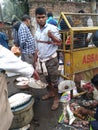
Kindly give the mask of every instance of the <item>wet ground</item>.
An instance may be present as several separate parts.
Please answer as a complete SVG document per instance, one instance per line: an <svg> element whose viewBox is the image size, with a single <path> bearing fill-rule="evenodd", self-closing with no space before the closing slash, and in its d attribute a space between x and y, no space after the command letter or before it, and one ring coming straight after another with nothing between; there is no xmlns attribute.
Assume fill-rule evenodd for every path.
<svg viewBox="0 0 98 130"><path fill-rule="evenodd" d="M57 129L57 128L59 124L58 125L58 120L61 114L63 109L62 108L62 104L60 104L60 107L55 111L51 111L50 106L51 108L52 102L53 99L48 100L44 101L41 100L42 95L44 95L47 91L47 89L40 90L36 89L36 90L31 88L31 90L30 88L28 92L28 90L19 89L15 84L15 82L14 82L17 76L14 77L8 78L8 90L9 96L10 96L18 92L24 92L32 94L34 97L35 102L33 106L34 113L34 117L32 121L31 122L31 126L30 130L63 130L61 129Z"/></svg>

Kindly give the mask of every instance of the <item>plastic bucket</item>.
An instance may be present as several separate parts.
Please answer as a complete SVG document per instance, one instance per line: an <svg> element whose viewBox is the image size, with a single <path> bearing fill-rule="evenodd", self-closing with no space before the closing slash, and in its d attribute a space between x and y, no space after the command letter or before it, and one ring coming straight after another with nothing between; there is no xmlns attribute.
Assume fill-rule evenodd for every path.
<svg viewBox="0 0 98 130"><path fill-rule="evenodd" d="M33 97L28 101L24 103L26 104L23 104L17 107L13 108L12 109L13 115L14 113L14 118L10 129L18 129L23 127L24 126L25 126L30 123L34 115L33 111L33 107L32 107L34 103L34 98Z"/></svg>

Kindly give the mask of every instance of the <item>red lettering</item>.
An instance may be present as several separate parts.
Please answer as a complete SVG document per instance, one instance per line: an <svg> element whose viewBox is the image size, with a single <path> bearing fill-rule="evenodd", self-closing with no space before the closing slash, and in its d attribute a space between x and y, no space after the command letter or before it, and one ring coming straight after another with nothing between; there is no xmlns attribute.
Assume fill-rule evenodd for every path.
<svg viewBox="0 0 98 130"><path fill-rule="evenodd" d="M86 64L86 55L85 57L84 55L82 64Z"/></svg>
<svg viewBox="0 0 98 130"><path fill-rule="evenodd" d="M94 60L94 54L91 54L91 62L94 62L95 58Z"/></svg>
<svg viewBox="0 0 98 130"><path fill-rule="evenodd" d="M95 57L95 61L98 61L98 55L96 53Z"/></svg>
<svg viewBox="0 0 98 130"><path fill-rule="evenodd" d="M91 57L91 55L87 55L87 59L86 63L90 63Z"/></svg>
<svg viewBox="0 0 98 130"><path fill-rule="evenodd" d="M92 54L94 53L86 55L83 57L82 64L92 63L93 62L97 62L98 60L98 54Z"/></svg>

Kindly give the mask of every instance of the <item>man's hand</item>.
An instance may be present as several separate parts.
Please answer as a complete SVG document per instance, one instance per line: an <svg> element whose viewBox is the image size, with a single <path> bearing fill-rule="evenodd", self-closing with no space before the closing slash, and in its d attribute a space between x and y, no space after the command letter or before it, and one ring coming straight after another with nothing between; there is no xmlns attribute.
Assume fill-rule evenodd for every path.
<svg viewBox="0 0 98 130"><path fill-rule="evenodd" d="M49 29L48 31L48 37L52 38L53 35L51 31Z"/></svg>
<svg viewBox="0 0 98 130"><path fill-rule="evenodd" d="M86 42L89 43L90 41L90 39L86 39Z"/></svg>
<svg viewBox="0 0 98 130"><path fill-rule="evenodd" d="M33 79L40 80L40 77L37 71L35 69L34 72L32 76L33 77L35 78Z"/></svg>
<svg viewBox="0 0 98 130"><path fill-rule="evenodd" d="M52 43L58 46L61 46L61 39L59 39L55 36L52 34L51 30L48 30L48 37L51 38L53 42Z"/></svg>

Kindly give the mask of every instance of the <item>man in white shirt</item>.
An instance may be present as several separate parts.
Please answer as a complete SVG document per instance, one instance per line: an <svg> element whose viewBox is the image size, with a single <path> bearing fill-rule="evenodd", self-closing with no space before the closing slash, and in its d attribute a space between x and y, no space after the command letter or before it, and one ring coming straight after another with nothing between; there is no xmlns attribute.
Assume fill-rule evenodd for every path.
<svg viewBox="0 0 98 130"><path fill-rule="evenodd" d="M0 110L0 130L8 130L10 128L13 118L13 114L12 114L8 99L7 83L6 78L6 77L3 70L6 70L11 72L18 73L25 76L29 78L29 77L33 76L34 78L38 80L39 79L39 75L37 73L34 69L33 66L27 63L22 61L12 53L12 52L1 45L0 46L0 107L1 105Z"/></svg>
<svg viewBox="0 0 98 130"><path fill-rule="evenodd" d="M38 27L35 34L36 46L38 53L38 57L40 61L41 65L41 66L43 73L43 75L46 70L47 70L47 76L45 75L47 81L49 85L50 90L48 94L45 95L41 98L44 100L48 99L52 97L54 98L53 103L51 109L52 110L56 110L59 106L58 88L58 79L59 75L58 68L59 64L58 63L57 52L58 46L62 45L61 44L61 40L58 28L56 26L49 24L46 23L46 18L47 20L46 14L46 10L44 8L40 7L38 7L35 12L36 19L38 26Z"/></svg>

